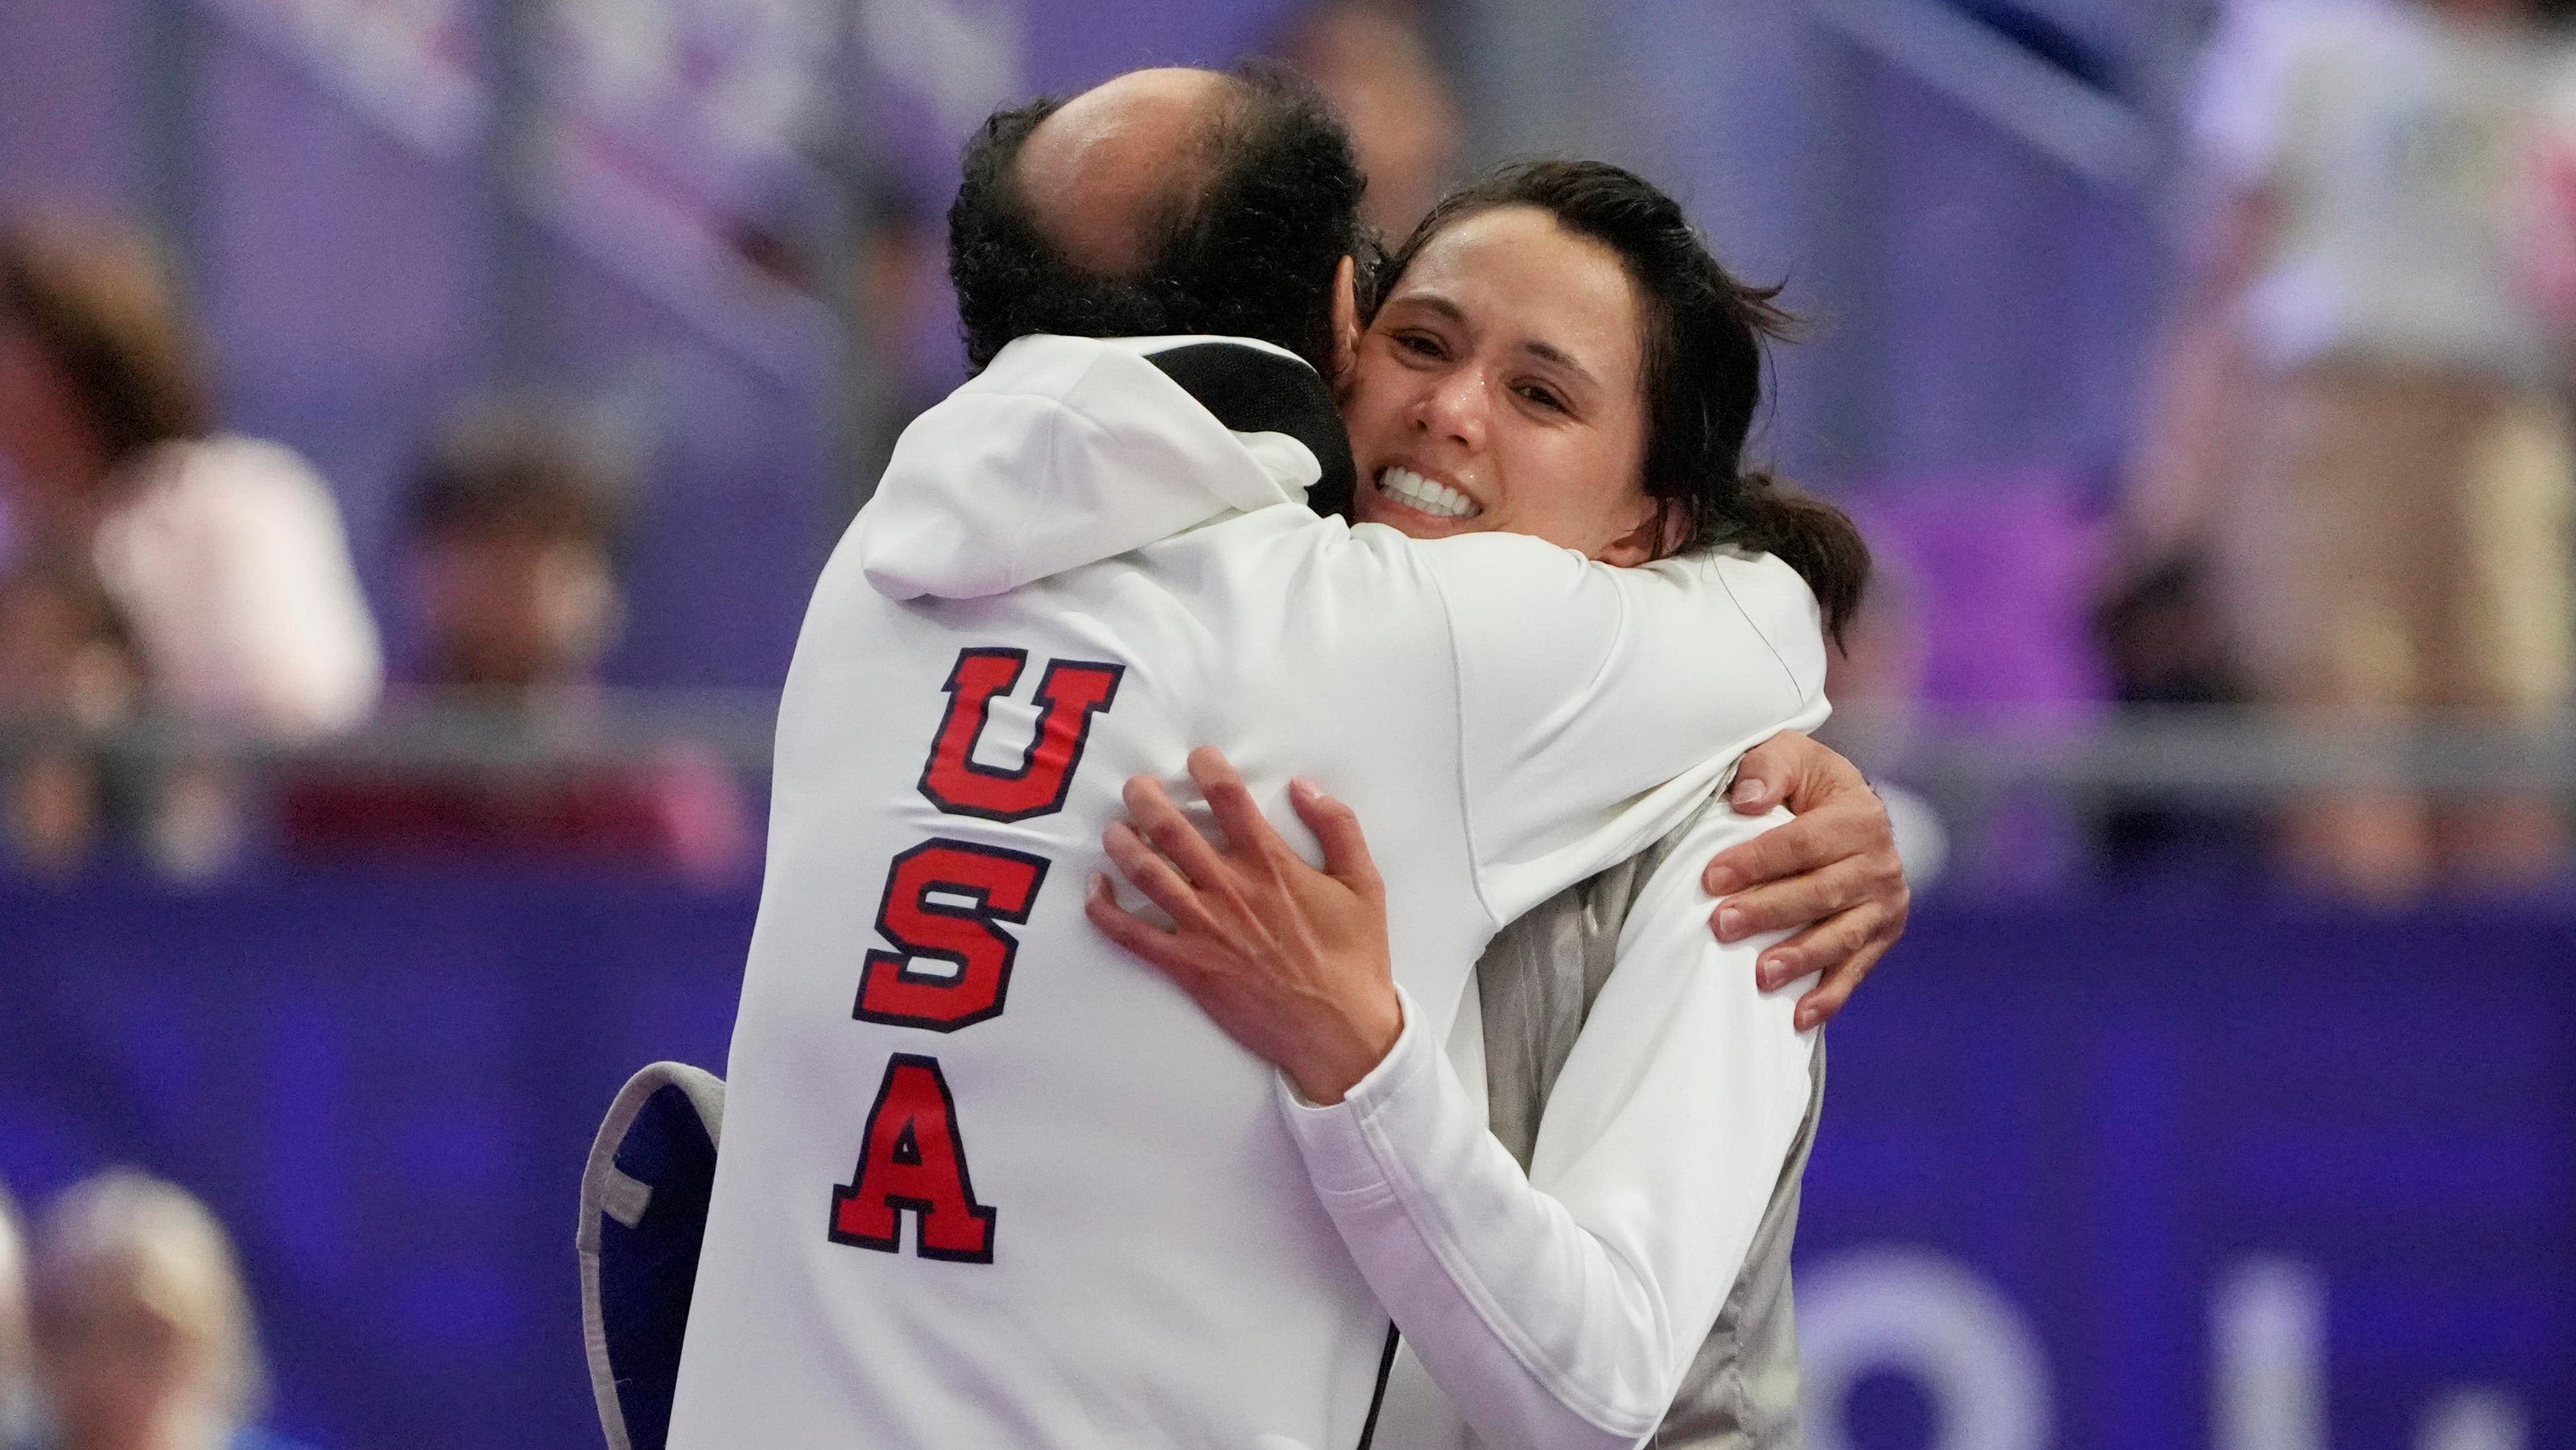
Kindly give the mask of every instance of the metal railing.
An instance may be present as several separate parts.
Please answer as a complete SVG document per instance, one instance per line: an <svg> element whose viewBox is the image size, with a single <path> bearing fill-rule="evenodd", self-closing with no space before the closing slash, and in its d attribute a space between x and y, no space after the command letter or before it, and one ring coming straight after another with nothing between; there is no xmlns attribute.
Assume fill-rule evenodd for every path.
<svg viewBox="0 0 2576 1450"><path fill-rule="evenodd" d="M2555 796L2576 802L2576 715L2521 730L2470 719L2296 727L2252 708L2028 708L1980 713L1851 710L1826 727L1826 738L1867 768L1940 801L1989 801L2002 795L2119 798L2200 809L2259 809L2296 793L2362 786L2489 796ZM391 770L536 770L636 760L680 741L754 779L769 775L776 698L763 690L599 690L536 712L463 694L401 693L362 731L294 745L170 719L139 719L101 729L36 719L0 720L0 768L33 752L89 752L150 767L177 760L222 760L258 770L293 765L359 765Z"/></svg>
<svg viewBox="0 0 2576 1450"><path fill-rule="evenodd" d="M2264 712L2241 707L2019 711L1906 719L1857 711L1839 725L1837 736L1857 758L1933 792L2049 791L2145 797L2198 806L2254 805L2309 791L2381 785L2428 792L2538 792L2576 798L2576 718L2562 718L2534 728L2511 728L2471 719L2433 719L2410 723L2287 724Z"/></svg>
<svg viewBox="0 0 2576 1450"><path fill-rule="evenodd" d="M2254 806L2306 791L2368 785L2447 793L2535 793L2576 799L2576 714L2524 729L2465 719L2295 727L2248 708L2032 708L1968 715L1846 710L1825 734L1871 771L1939 795L2038 791L2140 797L2200 806ZM467 695L399 694L373 723L350 735L289 745L166 718L146 718L99 729L57 720L0 720L0 766L35 749L98 751L140 761L223 758L256 767L301 763L515 770L615 761L684 741L754 778L768 774L775 723L775 696L765 691L602 690L541 710L501 706Z"/></svg>

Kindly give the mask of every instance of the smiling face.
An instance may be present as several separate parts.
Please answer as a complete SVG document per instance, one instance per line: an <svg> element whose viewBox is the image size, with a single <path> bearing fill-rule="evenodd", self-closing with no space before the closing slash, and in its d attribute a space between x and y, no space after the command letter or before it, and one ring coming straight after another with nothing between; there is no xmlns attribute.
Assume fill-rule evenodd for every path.
<svg viewBox="0 0 2576 1450"><path fill-rule="evenodd" d="M1488 530L1530 534L1612 564L1639 564L1664 552L1659 507L1642 489L1647 437L1639 300L1616 253L1565 228L1536 206L1506 206L1473 214L1447 227L1421 248L1361 339L1343 405L1362 482L1354 512L1357 521L1387 524L1417 539Z"/></svg>

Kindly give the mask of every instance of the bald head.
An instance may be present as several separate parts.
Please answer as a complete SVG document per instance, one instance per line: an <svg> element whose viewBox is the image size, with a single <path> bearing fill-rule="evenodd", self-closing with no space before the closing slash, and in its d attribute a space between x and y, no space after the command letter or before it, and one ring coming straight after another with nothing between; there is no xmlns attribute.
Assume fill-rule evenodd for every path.
<svg viewBox="0 0 2576 1450"><path fill-rule="evenodd" d="M1157 234L1204 193L1213 172L1215 130L1242 103L1243 85L1228 75L1197 69L1157 68L1123 74L1067 102L1032 130L1021 151L1014 181L1037 226L1067 263L1103 277L1128 277L1143 269Z"/></svg>
<svg viewBox="0 0 2576 1450"><path fill-rule="evenodd" d="M1332 348L1332 306L1339 263L1363 247L1358 208L1362 185L1347 133L1311 85L1284 70L1256 64L1231 73L1165 68L1128 73L1070 100L1044 98L996 112L964 148L959 191L949 213L950 268L970 364L979 369L1012 339L1036 333L1097 337L1209 334L1270 340L1326 367Z"/></svg>

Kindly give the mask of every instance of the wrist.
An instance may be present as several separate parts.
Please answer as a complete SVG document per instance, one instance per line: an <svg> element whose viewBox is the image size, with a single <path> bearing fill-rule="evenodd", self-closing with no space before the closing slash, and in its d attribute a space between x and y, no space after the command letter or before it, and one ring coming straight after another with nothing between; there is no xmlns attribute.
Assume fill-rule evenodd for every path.
<svg viewBox="0 0 2576 1450"><path fill-rule="evenodd" d="M1314 1063L1290 1071L1301 1096L1319 1106L1336 1106L1390 1056L1400 1039L1405 1021L1401 1003L1390 981L1358 1012L1346 1018L1334 1049Z"/></svg>

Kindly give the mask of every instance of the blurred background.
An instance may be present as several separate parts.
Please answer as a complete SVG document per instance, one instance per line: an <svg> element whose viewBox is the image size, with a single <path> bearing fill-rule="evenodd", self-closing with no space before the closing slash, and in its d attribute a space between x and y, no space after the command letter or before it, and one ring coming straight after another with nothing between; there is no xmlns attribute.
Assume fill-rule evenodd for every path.
<svg viewBox="0 0 2576 1450"><path fill-rule="evenodd" d="M771 707L811 581L907 418L963 378L941 248L958 144L993 105L1146 64L1280 56L1316 77L1352 122L1388 234L1483 162L1549 151L1631 164L1687 202L1730 264L1803 316L1756 446L1865 523L1882 573L1835 680L1830 734L1887 793L1919 892L1912 933L1833 1029L1833 1086L1805 1194L1799 1313L1817 1450L2531 1450L2576 1444L2576 910L2566 363L2576 346L2576 31L2523 0L1091 0L0 0L0 1184L0 1447L50 1418L63 1450L163 1450L257 1424L312 1450L595 1445L570 1249L581 1157L617 1083L655 1057L720 1066L757 889Z"/></svg>

